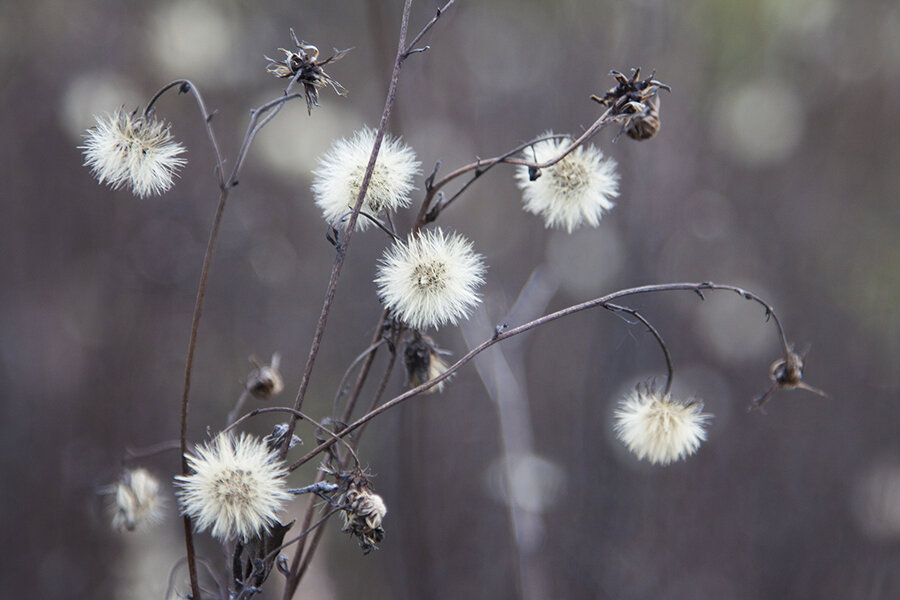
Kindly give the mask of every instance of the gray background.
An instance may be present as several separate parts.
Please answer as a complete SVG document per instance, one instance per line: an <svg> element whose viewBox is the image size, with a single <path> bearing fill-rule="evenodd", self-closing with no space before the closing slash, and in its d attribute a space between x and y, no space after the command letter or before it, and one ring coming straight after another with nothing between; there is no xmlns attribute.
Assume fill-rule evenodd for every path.
<svg viewBox="0 0 900 600"><path fill-rule="evenodd" d="M662 97L662 130L652 141L637 143L606 130L594 141L620 164L622 194L599 228L566 237L522 210L510 168L494 169L440 219L469 236L490 267L483 309L462 330L444 328L436 340L458 356L500 324L621 288L655 282L712 280L750 287L774 304L798 348L811 345L806 380L830 393L828 401L802 392L781 392L762 415L744 409L768 385L768 366L778 355L777 335L758 307L729 294L671 294L632 301L667 337L676 363L676 394L702 398L716 417L697 456L664 469L635 461L610 433L614 402L638 380L664 373L659 351L643 329L602 311L583 313L535 332L463 371L443 394L414 401L370 426L362 453L389 508L383 549L365 558L333 522L300 597L483 598L896 598L900 593L900 461L898 388L900 265L898 174L900 7L888 0L853 3L834 0L459 1L427 38L432 50L407 61L390 129L414 147L427 172L440 159L443 171L498 153L548 129L577 133L599 114L588 97L611 86L608 70L642 65L674 88ZM300 102L287 108L259 138L225 215L197 353L189 428L193 441L221 426L248 370L247 356L282 352L286 391L279 404L292 403L334 255L308 187L315 158L336 138L379 120L399 22L400 2L193 0L189 2L5 1L0 4L0 163L2 170L0 325L0 459L2 463L0 597L160 598L171 566L184 553L172 497L167 521L144 535L111 532L95 489L115 479L124 448L176 438L182 371L196 282L216 197L210 150L191 100L167 95L158 106L188 150L189 164L169 195L143 200L96 185L76 149L93 113L140 104L170 78L190 77L206 96L226 156L233 157L250 107L279 94L281 83L266 75L264 55L289 44L288 27L323 49L357 47L329 71L351 91L347 99L325 92L311 119ZM325 417L342 369L366 346L380 310L371 281L385 238L372 230L354 239L306 408ZM518 538L496 483L503 446L497 400L503 402L506 441L530 449L531 459L517 463ZM166 481L179 465L170 452L145 463ZM415 3L411 29L419 30L437 4L424 0ZM265 433L277 419L261 416L250 429ZM402 392L405 377L395 371L388 394ZM203 552L218 561L217 548L200 535ZM300 486L315 476L305 468L290 480ZM529 277L517 312L509 312Z"/></svg>

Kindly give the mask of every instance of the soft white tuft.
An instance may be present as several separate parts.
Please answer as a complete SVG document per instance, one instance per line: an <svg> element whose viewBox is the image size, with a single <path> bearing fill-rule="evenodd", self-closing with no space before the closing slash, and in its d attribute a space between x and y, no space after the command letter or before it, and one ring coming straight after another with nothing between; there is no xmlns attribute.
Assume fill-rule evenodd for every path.
<svg viewBox="0 0 900 600"><path fill-rule="evenodd" d="M665 465L695 453L701 442L706 439L705 425L712 415L702 413L703 404L699 402L685 403L673 400L668 394L664 395L645 385L640 385L620 403L615 413L616 422L615 427L618 438L640 459L645 459L655 464Z"/></svg>
<svg viewBox="0 0 900 600"><path fill-rule="evenodd" d="M173 179L177 172L187 161L179 156L185 151L184 147L173 140L168 125L151 117L119 109L112 114L97 118L97 125L87 131L82 149L85 157L85 166L90 167L97 180L115 189L127 187L137 196L144 197L169 191L173 184Z"/></svg>
<svg viewBox="0 0 900 600"><path fill-rule="evenodd" d="M193 473L175 478L180 489L178 493L182 513L191 516L198 531L210 529L213 536L223 541L238 538L245 540L258 536L277 522L277 514L291 496L286 490L286 470L275 452L254 437L244 434L237 438L223 433L206 445L195 447L196 455L186 457Z"/></svg>
<svg viewBox="0 0 900 600"><path fill-rule="evenodd" d="M458 233L446 234L439 229L422 232L410 238L406 243L399 241L386 250L379 264L378 276L375 281L379 295L386 306L407 324L416 329L441 326L446 323L456 324L460 318L465 318L481 300L475 290L484 282L483 276L485 271L481 256L473 252L471 243Z"/></svg>
<svg viewBox="0 0 900 600"><path fill-rule="evenodd" d="M160 493L160 485L158 480L144 468L125 471L122 476L111 488L107 488L114 497L112 524L115 529L132 531L136 529L140 530L161 520L165 511L165 502Z"/></svg>
<svg viewBox="0 0 900 600"><path fill-rule="evenodd" d="M346 220L355 205L374 144L377 132L371 128L365 127L350 138L337 140L319 160L318 168L314 172L312 189L316 203L323 212L324 219L333 227L346 226ZM385 135L383 139L362 207L363 211L375 218L410 205L410 194L415 188L413 182L420 169L421 165L412 149L397 138ZM371 223L367 217L360 216L357 221L357 230L365 230Z"/></svg>
<svg viewBox="0 0 900 600"><path fill-rule="evenodd" d="M515 175L519 188L523 190L524 207L526 211L542 216L547 227L565 228L569 233L586 223L593 227L597 227L604 213L609 211L615 204L610 200L618 195L618 177L615 160L604 158L600 150L592 146L581 145L556 164L541 170L538 179L531 181L528 166L518 166ZM569 138L543 140L526 149L523 158L536 162L545 162L558 156L573 142Z"/></svg>

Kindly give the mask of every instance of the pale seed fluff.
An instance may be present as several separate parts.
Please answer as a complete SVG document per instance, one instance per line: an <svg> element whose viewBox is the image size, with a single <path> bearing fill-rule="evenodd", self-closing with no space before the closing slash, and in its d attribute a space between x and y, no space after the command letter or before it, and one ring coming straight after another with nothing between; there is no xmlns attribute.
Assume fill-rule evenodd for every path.
<svg viewBox="0 0 900 600"><path fill-rule="evenodd" d="M350 138L337 140L319 160L317 169L313 172L314 178L312 190L316 204L322 210L325 220L333 227L346 227L346 222L356 202L374 144L377 132L365 126ZM421 165L412 149L400 140L386 134L383 139L361 210L375 218L409 205L411 192L415 189L414 179L420 172ZM357 221L357 230L363 230L372 224L369 218L361 215Z"/></svg>
<svg viewBox="0 0 900 600"><path fill-rule="evenodd" d="M160 482L145 469L139 468L132 470L126 470L117 482L107 489L113 495L113 504L111 508L113 512L112 524L115 529L120 531L125 530L131 531L144 528L158 522L162 519L165 508L165 502L160 493Z"/></svg>
<svg viewBox="0 0 900 600"><path fill-rule="evenodd" d="M198 532L210 529L213 536L224 541L239 538L245 541L268 531L277 521L277 514L291 496L287 491L285 480L287 472L276 451L269 449L266 444L245 433L236 438L226 434L220 434L205 445L195 447L195 454L187 457L192 474L176 477L181 512L191 517Z"/></svg>
<svg viewBox="0 0 900 600"><path fill-rule="evenodd" d="M591 145L581 145L561 160L553 165L540 170L540 176L532 181L528 166L518 166L515 176L518 186L523 192L524 209L543 218L547 228L565 228L569 233L586 223L593 227L597 227L603 215L614 207L611 199L618 196L618 177L615 160L604 157L600 150ZM522 157L529 161L541 163L559 156L573 141L568 138L543 140L528 148Z"/></svg>
<svg viewBox="0 0 900 600"><path fill-rule="evenodd" d="M441 229L423 231L405 241L397 241L386 250L379 264L376 282L378 293L383 302L395 315L414 329L440 326L447 323L456 324L461 318L465 318L481 300L475 290L484 283L485 268L481 255L474 253L471 243L458 233L445 234Z"/></svg>
<svg viewBox="0 0 900 600"><path fill-rule="evenodd" d="M703 404L699 402L683 402L672 399L670 395L661 393L648 385L641 385L620 402L615 414L615 428L618 438L641 460L645 459L654 464L666 465L695 453L701 442L706 439L705 425L712 415L702 413Z"/></svg>
<svg viewBox="0 0 900 600"><path fill-rule="evenodd" d="M186 150L172 138L168 124L137 112L128 112L121 108L111 114L96 118L97 124L86 132L84 145L79 147L83 152L85 159L84 165L90 167L94 176L101 184L105 183L114 189L125 187L141 198L169 191L173 184L173 179L186 160L179 156Z"/></svg>

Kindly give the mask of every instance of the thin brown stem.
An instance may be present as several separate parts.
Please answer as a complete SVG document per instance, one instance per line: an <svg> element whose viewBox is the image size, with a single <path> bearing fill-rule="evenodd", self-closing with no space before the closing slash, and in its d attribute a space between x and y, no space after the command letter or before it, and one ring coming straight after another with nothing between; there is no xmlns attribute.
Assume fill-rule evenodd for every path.
<svg viewBox="0 0 900 600"><path fill-rule="evenodd" d="M783 328L772 306L755 294L736 286L716 284L710 281L700 283L679 283L648 285L625 289L556 311L515 327L503 330L497 329L494 335L471 350L439 376L401 394L364 415L336 434L339 437L344 437L355 431L377 416L431 388L448 378L479 354L497 343L563 317L592 308L605 306L620 298L641 294L676 291L693 291L703 299L703 290L721 290L734 292L749 300L756 302L765 308L767 319L771 318L777 326L786 358L791 350ZM289 467L291 471L301 466L332 445L335 441L329 440L312 449Z"/></svg>
<svg viewBox="0 0 900 600"><path fill-rule="evenodd" d="M393 67L389 89L369 160L360 187L357 199L347 225L346 236L338 250L333 266L322 309L318 320L295 402L295 407L298 411L302 406L333 302L337 285L362 206L386 130L387 122L394 105L401 67L406 57L404 53L407 34L411 0L406 0L403 10L397 55ZM296 418L292 416L287 435L291 435L296 424ZM282 448L282 459L286 453L286 448Z"/></svg>
<svg viewBox="0 0 900 600"><path fill-rule="evenodd" d="M668 394L671 389L674 371L670 352L660 333L648 320L635 310L628 307L618 305L610 303L605 303L604 308L613 312L623 312L632 316L644 324L654 337L664 353L667 369L667 376L664 390L664 394Z"/></svg>
<svg viewBox="0 0 900 600"><path fill-rule="evenodd" d="M350 375L355 367L370 355L374 353L385 341L379 332L377 341L375 341L352 361L345 371L338 385L333 404L333 409L332 414L333 418L337 419L338 407L341 399L346 393L345 388ZM379 324L378 330L382 329Z"/></svg>

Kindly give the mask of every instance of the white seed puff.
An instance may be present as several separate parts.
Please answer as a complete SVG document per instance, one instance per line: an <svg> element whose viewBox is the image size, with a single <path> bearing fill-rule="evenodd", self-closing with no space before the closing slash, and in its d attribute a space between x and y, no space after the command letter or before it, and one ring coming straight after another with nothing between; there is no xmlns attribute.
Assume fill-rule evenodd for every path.
<svg viewBox="0 0 900 600"><path fill-rule="evenodd" d="M187 161L179 156L185 151L184 147L174 141L171 135L169 125L150 116L119 109L110 115L96 117L97 125L87 131L82 149L85 159L84 165L90 167L96 179L102 184L106 184L115 189L127 186L136 196L143 197L164 193L172 187L174 177Z"/></svg>
<svg viewBox="0 0 900 600"><path fill-rule="evenodd" d="M483 277L485 270L481 255L475 253L470 242L457 233L446 234L440 229L422 231L405 242L397 241L386 250L379 264L378 275L375 281L378 293L385 305L398 317L415 329L440 326L447 323L456 324L461 318L465 318L480 301L476 289L484 283Z"/></svg>
<svg viewBox="0 0 900 600"><path fill-rule="evenodd" d="M333 227L345 226L346 219L355 205L374 144L377 132L365 126L350 138L337 140L319 160L318 168L314 172L312 191L317 205L323 212L323 217ZM377 218L387 212L391 212L410 205L410 193L415 189L414 180L419 173L421 164L416 158L415 152L400 140L386 134L383 139L367 190L362 210L373 217ZM372 223L364 215L357 219L357 230L364 230Z"/></svg>
<svg viewBox="0 0 900 600"><path fill-rule="evenodd" d="M196 454L186 457L193 472L186 476L176 476L181 511L192 518L198 531L210 529L213 536L224 541L239 538L245 541L269 530L277 521L277 515L291 495L286 491L286 469L275 453L266 444L247 434L235 438L227 434L220 434L206 445L195 447Z"/></svg>
<svg viewBox="0 0 900 600"><path fill-rule="evenodd" d="M108 489L114 498L112 522L113 527L119 531L126 530L130 531L139 530L156 523L161 520L165 510L165 502L160 493L160 483L150 472L142 468L131 470L126 470L118 481Z"/></svg>
<svg viewBox="0 0 900 600"><path fill-rule="evenodd" d="M597 227L603 215L614 207L611 199L618 196L618 177L615 160L605 158L600 150L590 145L581 145L557 163L541 170L538 178L531 182L528 166L518 166L515 175L518 186L523 192L524 209L543 218L547 228L565 228L569 233L586 223L593 227ZM523 156L526 160L541 163L559 156L573 141L569 138L543 140L526 149Z"/></svg>
<svg viewBox="0 0 900 600"><path fill-rule="evenodd" d="M705 426L711 415L702 413L703 404L699 402L686 403L671 399L670 395L661 393L646 385L640 385L621 402L615 413L617 437L640 459L645 459L655 464L666 465L695 453L706 437Z"/></svg>

